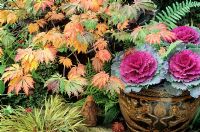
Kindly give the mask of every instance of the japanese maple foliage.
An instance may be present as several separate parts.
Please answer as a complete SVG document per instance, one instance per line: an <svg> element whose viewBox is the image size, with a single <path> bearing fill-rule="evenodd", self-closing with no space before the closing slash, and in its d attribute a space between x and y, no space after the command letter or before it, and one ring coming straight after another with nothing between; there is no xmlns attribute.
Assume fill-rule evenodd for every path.
<svg viewBox="0 0 200 132"><path fill-rule="evenodd" d="M8 1L5 10L0 10L0 41L1 45L0 49L1 63L8 67L4 70L3 70L1 79L8 83L8 93L14 91L17 95L22 89L28 96L29 90L34 88L34 81L32 74L36 72L38 68L41 64L58 63L63 66L63 71L57 71L48 81L47 79L45 85L49 91L66 93L70 96L74 95L77 96L84 91L84 87L87 85L92 85L98 88L102 89L104 88L112 93L117 92L124 88L123 83L116 77L112 76L104 71L105 64L109 63L113 56L113 47L108 36L112 36L115 37L115 34L125 33L131 35L131 33L126 29L129 28L130 23L137 20L140 14L146 11L153 11L156 7L151 0L135 0L129 3L123 1L101 0L37 0L33 1L25 0L17 0L13 1ZM166 29L165 25L159 24L159 36L165 40L170 40L173 38L173 34ZM85 66L88 61L91 62L94 75L92 78L88 78ZM151 40L151 35L155 35L149 33L146 37L147 42L156 43L160 41L160 38L154 36L154 40ZM82 60L80 56L85 56L89 59ZM158 26L155 26L148 30L153 30ZM61 75L57 73L57 72L64 73Z"/></svg>

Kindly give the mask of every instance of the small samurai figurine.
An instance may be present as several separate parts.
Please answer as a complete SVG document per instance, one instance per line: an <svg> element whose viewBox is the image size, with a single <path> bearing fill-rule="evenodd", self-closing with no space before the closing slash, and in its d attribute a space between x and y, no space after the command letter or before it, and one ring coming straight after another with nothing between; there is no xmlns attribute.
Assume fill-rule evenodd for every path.
<svg viewBox="0 0 200 132"><path fill-rule="evenodd" d="M96 126L97 122L97 116L98 112L96 104L94 100L93 96L89 95L90 96L87 96L86 100L82 108L81 113L85 119L85 124L88 126Z"/></svg>

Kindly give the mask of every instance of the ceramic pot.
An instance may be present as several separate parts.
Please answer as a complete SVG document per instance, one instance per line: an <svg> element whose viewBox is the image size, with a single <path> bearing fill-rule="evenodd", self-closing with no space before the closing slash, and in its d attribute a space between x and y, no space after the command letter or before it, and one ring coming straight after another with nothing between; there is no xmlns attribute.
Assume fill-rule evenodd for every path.
<svg viewBox="0 0 200 132"><path fill-rule="evenodd" d="M122 92L119 96L119 102L121 111L125 119L127 125L131 132L183 132L187 130L189 126L189 124L192 120L194 117L198 107L199 106L200 98L196 99L195 99L190 96L188 91L183 92L180 96L174 96L164 90L159 90L159 88L152 88L150 89L144 89L142 90L138 93L133 92L128 94L126 94Z"/></svg>

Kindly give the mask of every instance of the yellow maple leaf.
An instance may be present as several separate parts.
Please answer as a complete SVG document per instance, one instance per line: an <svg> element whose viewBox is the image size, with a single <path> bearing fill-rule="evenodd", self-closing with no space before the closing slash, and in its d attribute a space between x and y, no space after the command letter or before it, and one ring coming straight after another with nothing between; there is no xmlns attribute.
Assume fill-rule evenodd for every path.
<svg viewBox="0 0 200 132"><path fill-rule="evenodd" d="M13 12L10 12L7 17L7 22L8 24L12 24L16 23L16 22L18 19L17 15Z"/></svg>
<svg viewBox="0 0 200 132"><path fill-rule="evenodd" d="M30 23L28 26L28 30L30 34L31 34L38 31L39 29L39 25L36 23Z"/></svg>
<svg viewBox="0 0 200 132"><path fill-rule="evenodd" d="M64 65L64 66L68 68L72 66L72 62L71 59L70 59L67 57L61 57L63 56L59 57L59 63Z"/></svg>
<svg viewBox="0 0 200 132"><path fill-rule="evenodd" d="M9 13L9 11L7 10L0 10L0 25L1 25L7 22L7 17Z"/></svg>
<svg viewBox="0 0 200 132"><path fill-rule="evenodd" d="M27 96L29 93L29 89L33 89L35 87L33 86L34 82L32 76L30 74L26 74L28 75L25 75L13 78L9 83L8 86L8 93L9 93L15 90L15 92L17 95L22 88L23 90L26 94Z"/></svg>
<svg viewBox="0 0 200 132"><path fill-rule="evenodd" d="M108 26L107 25L103 23L99 23L99 25L98 23L96 27L97 29L95 33L100 36L103 36L108 29Z"/></svg>
<svg viewBox="0 0 200 132"><path fill-rule="evenodd" d="M38 68L39 64L38 60L34 59L30 62L31 61L23 61L21 64L24 71L24 73L28 73L30 71L36 70Z"/></svg>
<svg viewBox="0 0 200 132"><path fill-rule="evenodd" d="M0 59L3 55L3 50L0 46Z"/></svg>
<svg viewBox="0 0 200 132"><path fill-rule="evenodd" d="M73 44L72 42L73 46L78 53L83 52L81 53L86 53L88 46L88 44L82 43L78 42L80 41L74 40Z"/></svg>

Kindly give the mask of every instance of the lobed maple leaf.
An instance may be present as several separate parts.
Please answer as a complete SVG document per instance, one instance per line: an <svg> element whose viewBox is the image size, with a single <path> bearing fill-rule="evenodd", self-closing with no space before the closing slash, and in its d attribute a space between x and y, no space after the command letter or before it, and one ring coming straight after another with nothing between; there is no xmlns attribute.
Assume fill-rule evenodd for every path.
<svg viewBox="0 0 200 132"><path fill-rule="evenodd" d="M117 29L121 31L125 29L125 27L126 29L129 24L129 20L127 20L122 23L118 23L117 25Z"/></svg>
<svg viewBox="0 0 200 132"><path fill-rule="evenodd" d="M155 23L155 24L147 26L147 31L148 29L149 33L146 37L145 39L146 41L147 42L151 44L159 44L161 43L161 39L163 39L165 41L171 42L176 39L176 37L174 33L168 30L166 25L162 23Z"/></svg>
<svg viewBox="0 0 200 132"><path fill-rule="evenodd" d="M154 33L147 35L145 39L147 43L148 42L150 44L160 44L161 42L161 35L158 33Z"/></svg>
<svg viewBox="0 0 200 132"><path fill-rule="evenodd" d="M49 45L47 45L42 49L38 49L36 52L37 56L36 57L37 60L42 63L42 62L49 63L50 61L54 61L56 56L57 51L56 50L53 46Z"/></svg>
<svg viewBox="0 0 200 132"><path fill-rule="evenodd" d="M109 51L106 49L101 50L97 51L97 52L95 56L95 57L100 59L103 63L109 61L111 59L111 55Z"/></svg>
<svg viewBox="0 0 200 132"><path fill-rule="evenodd" d="M108 29L108 26L104 23L99 23L99 25L98 23L96 27L97 29L95 33L99 36L103 36Z"/></svg>
<svg viewBox="0 0 200 132"><path fill-rule="evenodd" d="M47 23L45 19L38 19L40 20L36 20L36 23L40 26L38 27L44 28L44 27Z"/></svg>
<svg viewBox="0 0 200 132"><path fill-rule="evenodd" d="M83 87L87 85L88 84L86 79L82 77L75 77L71 78L65 82L65 91L63 91L69 95L67 96L71 96L72 94L78 97L79 92L80 93L83 93L84 89L83 91Z"/></svg>
<svg viewBox="0 0 200 132"><path fill-rule="evenodd" d="M56 28L54 28L50 30L44 35L42 42L43 41L44 44L48 43L52 43L52 44L55 48L59 48L63 46L65 43L66 45L66 40L63 34L59 32Z"/></svg>
<svg viewBox="0 0 200 132"><path fill-rule="evenodd" d="M21 64L24 71L24 73L28 73L30 71L36 70L38 68L39 64L38 60L34 59L31 61L22 61Z"/></svg>
<svg viewBox="0 0 200 132"><path fill-rule="evenodd" d="M36 23L30 23L28 26L28 30L30 34L31 34L38 31L39 29L39 25Z"/></svg>
<svg viewBox="0 0 200 132"><path fill-rule="evenodd" d="M47 38L46 40L44 36L47 34L45 32L41 32L37 34L35 34L37 35L33 37L32 42L36 45L40 45L41 44L45 45L47 42Z"/></svg>
<svg viewBox="0 0 200 132"><path fill-rule="evenodd" d="M4 73L3 74L1 78L2 80L3 78L4 82L6 82L15 78L17 78L21 76L23 76L23 71L22 67L18 64L12 64L10 67L6 68Z"/></svg>
<svg viewBox="0 0 200 132"><path fill-rule="evenodd" d="M24 61L26 61L31 62L35 57L35 51L32 50L32 48L28 48L24 49L18 49L17 51L17 55L15 57L15 61L17 61L17 62L21 60Z"/></svg>
<svg viewBox="0 0 200 132"><path fill-rule="evenodd" d="M3 55L3 50L0 46L0 59Z"/></svg>
<svg viewBox="0 0 200 132"><path fill-rule="evenodd" d="M4 24L5 23L12 24L16 23L16 22L18 19L18 17L14 11L8 10L0 10L0 25Z"/></svg>
<svg viewBox="0 0 200 132"><path fill-rule="evenodd" d="M72 62L71 59L70 59L67 57L61 57L63 56L59 57L59 63L65 65L63 66L68 68L72 66Z"/></svg>
<svg viewBox="0 0 200 132"><path fill-rule="evenodd" d="M56 74L51 76L51 78L46 81L44 87L47 87L48 89L48 91L58 92L61 90L59 89L64 89L65 86L64 83L66 79L59 74L57 72Z"/></svg>
<svg viewBox="0 0 200 132"><path fill-rule="evenodd" d="M77 53L83 52L81 53L86 53L88 46L88 45L84 43L80 43L80 42L76 40L71 39L67 41L67 46L74 47L75 51L79 52Z"/></svg>
<svg viewBox="0 0 200 132"><path fill-rule="evenodd" d="M98 74L94 75L94 77L92 79L92 84L100 89L103 89L101 88L105 87L109 80L109 75L104 71L99 72Z"/></svg>
<svg viewBox="0 0 200 132"><path fill-rule="evenodd" d="M92 59L92 66L93 66L95 71L97 72L101 72L99 71L103 70L103 64L104 64L99 58L95 57L93 58Z"/></svg>
<svg viewBox="0 0 200 132"><path fill-rule="evenodd" d="M60 75L58 74L54 74L56 75L53 75L50 79L46 81L45 86L46 87L48 87L48 90L51 90L55 92L67 93L70 97L73 93L73 95L78 96L78 94L83 92L83 88L86 84L87 86L87 80L85 78L76 76L77 77L73 77L68 80Z"/></svg>
<svg viewBox="0 0 200 132"><path fill-rule="evenodd" d="M21 61L22 69L23 67L25 73L28 73L29 71L36 70L39 65L39 63L37 59L36 58L36 52L34 51L30 48L25 48L27 49L19 49L17 50L17 54L15 58L15 62L16 60L17 62L21 60Z"/></svg>
<svg viewBox="0 0 200 132"><path fill-rule="evenodd" d="M79 34L83 33L84 29L82 25L79 23L71 22L67 24L66 23L64 30L64 32L66 39L76 39L77 35L78 34Z"/></svg>
<svg viewBox="0 0 200 132"><path fill-rule="evenodd" d="M87 10L90 10L95 12L99 11L100 7L103 5L104 0L80 0L80 3L83 7L84 8Z"/></svg>
<svg viewBox="0 0 200 132"><path fill-rule="evenodd" d="M17 22L18 18L16 14L14 13L16 12L10 12L7 17L7 23L9 24L13 24Z"/></svg>
<svg viewBox="0 0 200 132"><path fill-rule="evenodd" d="M85 70L85 66L82 64L78 64L78 66L72 67L69 72L68 75L68 79L75 78L73 77L78 77L85 76L86 71Z"/></svg>
<svg viewBox="0 0 200 132"><path fill-rule="evenodd" d="M35 87L33 86L34 82L32 76L29 74L26 75L22 75L22 76L15 77L9 82L8 87L8 93L13 92L11 91L15 91L15 92L17 95L22 88L26 95L30 94L29 93L29 89L33 89Z"/></svg>
<svg viewBox="0 0 200 132"><path fill-rule="evenodd" d="M61 33L60 33L58 29L54 28L50 30L47 33L45 32L38 33L35 37L34 35L32 42L36 45L40 45L40 44L44 45L51 44L56 48L58 49L59 48L63 46L67 42L65 36Z"/></svg>
<svg viewBox="0 0 200 132"><path fill-rule="evenodd" d="M106 86L105 86L107 91L108 91L112 94L116 93L115 92L119 94L120 92L120 90L124 90L125 86L123 82L118 78L114 76L111 76L109 79L109 80Z"/></svg>
<svg viewBox="0 0 200 132"><path fill-rule="evenodd" d="M65 16L61 13L56 13L56 11L51 11L53 12L49 12L45 15L45 19L48 21L59 21L63 20Z"/></svg>
<svg viewBox="0 0 200 132"><path fill-rule="evenodd" d="M107 42L108 41L106 41L102 38L101 38L97 40L94 45L94 49L96 50L99 49L97 50L102 50L108 47L106 46L108 45Z"/></svg>
<svg viewBox="0 0 200 132"><path fill-rule="evenodd" d="M45 7L50 7L54 4L54 0L37 0L34 4L34 8L37 12L39 9L42 9L43 11L47 8Z"/></svg>

